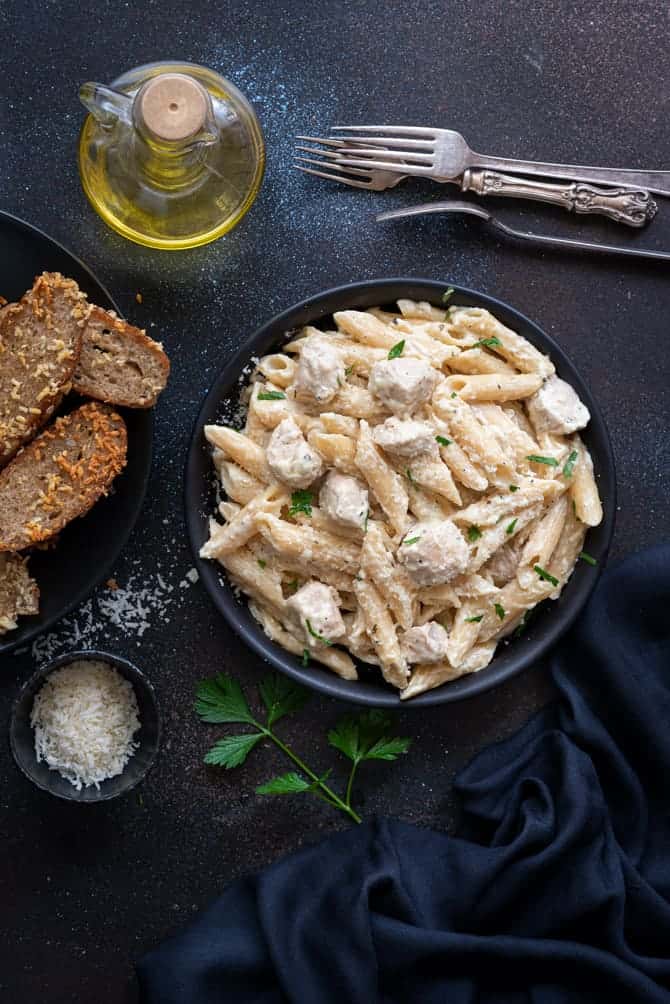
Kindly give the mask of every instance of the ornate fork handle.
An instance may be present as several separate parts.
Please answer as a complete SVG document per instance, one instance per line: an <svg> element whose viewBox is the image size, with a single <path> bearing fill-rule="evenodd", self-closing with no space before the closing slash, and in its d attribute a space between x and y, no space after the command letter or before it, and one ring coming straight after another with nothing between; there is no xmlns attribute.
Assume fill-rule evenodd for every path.
<svg viewBox="0 0 670 1004"><path fill-rule="evenodd" d="M577 213L603 215L617 222L641 228L653 218L658 208L648 191L625 188L601 188L581 182L567 182L555 184L539 182L478 168L466 170L462 176L461 190L474 192L481 195L509 196L550 203Z"/></svg>

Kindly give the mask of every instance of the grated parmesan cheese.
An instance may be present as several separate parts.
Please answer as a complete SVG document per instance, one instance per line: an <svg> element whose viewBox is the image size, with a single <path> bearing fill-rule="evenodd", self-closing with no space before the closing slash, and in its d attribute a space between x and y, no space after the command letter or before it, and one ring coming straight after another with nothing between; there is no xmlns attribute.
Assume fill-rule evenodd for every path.
<svg viewBox="0 0 670 1004"><path fill-rule="evenodd" d="M132 684L104 661L77 660L51 673L36 696L31 713L31 723L35 733L35 750L38 762L44 760L51 770L56 770L78 790L94 785L99 789L100 782L120 774L139 745L132 739L140 727L136 697Z"/></svg>

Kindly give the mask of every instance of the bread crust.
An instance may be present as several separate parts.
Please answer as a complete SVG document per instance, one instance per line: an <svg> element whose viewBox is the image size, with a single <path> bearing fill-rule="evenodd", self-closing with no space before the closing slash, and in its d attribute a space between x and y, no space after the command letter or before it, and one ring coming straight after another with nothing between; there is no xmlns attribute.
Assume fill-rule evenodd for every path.
<svg viewBox="0 0 670 1004"><path fill-rule="evenodd" d="M88 402L66 416L59 418L41 433L0 472L0 552L21 551L56 535L72 520L86 513L101 496L106 494L115 478L125 466L127 454L127 432L124 420L109 406L95 402Z"/></svg>
<svg viewBox="0 0 670 1004"><path fill-rule="evenodd" d="M159 343L150 338L144 331L120 319L115 313L92 306L84 332L81 353L73 379L73 389L81 395L119 406L144 409L151 408L166 385L170 370L169 360Z"/></svg>
<svg viewBox="0 0 670 1004"><path fill-rule="evenodd" d="M86 297L74 280L67 279L59 273L45 273L36 278L32 287L18 303L8 305L0 311L0 467L7 463L25 443L29 442L51 416L64 395L69 391L81 351L82 335L90 310Z"/></svg>

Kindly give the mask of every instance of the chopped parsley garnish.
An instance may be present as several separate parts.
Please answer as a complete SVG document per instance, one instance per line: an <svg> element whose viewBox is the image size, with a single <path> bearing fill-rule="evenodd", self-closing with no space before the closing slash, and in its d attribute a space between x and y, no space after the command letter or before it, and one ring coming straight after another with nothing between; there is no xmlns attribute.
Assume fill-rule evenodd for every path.
<svg viewBox="0 0 670 1004"><path fill-rule="evenodd" d="M478 623L482 620L484 615L480 613L480 615L470 617L465 619L465 623Z"/></svg>
<svg viewBox="0 0 670 1004"><path fill-rule="evenodd" d="M482 537L482 532L477 525L471 525L467 531L467 536L469 541L474 542Z"/></svg>
<svg viewBox="0 0 670 1004"><path fill-rule="evenodd" d="M500 339L495 336L491 337L482 339L473 344L473 348L480 347L498 347L502 345Z"/></svg>
<svg viewBox="0 0 670 1004"><path fill-rule="evenodd" d="M510 484L509 487L509 491L511 492L515 492L519 490L519 486L514 484Z"/></svg>
<svg viewBox="0 0 670 1004"><path fill-rule="evenodd" d="M452 399L457 397L457 393L454 391L452 392L451 392L450 396Z"/></svg>
<svg viewBox="0 0 670 1004"><path fill-rule="evenodd" d="M406 539L401 542L403 546L408 546L417 542L421 539L421 535Z"/></svg>
<svg viewBox="0 0 670 1004"><path fill-rule="evenodd" d="M563 468L562 475L567 478L572 476L574 469L576 463L578 458L578 451L573 450L569 455L564 467Z"/></svg>
<svg viewBox="0 0 670 1004"><path fill-rule="evenodd" d="M534 570L542 581L546 581L550 583L554 586L558 586L559 580L548 572L538 565L534 565Z"/></svg>
<svg viewBox="0 0 670 1004"><path fill-rule="evenodd" d="M333 642L322 635L318 632L314 630L309 619L306 619L306 625L309 632L311 636L315 638L327 646L332 646Z"/></svg>
<svg viewBox="0 0 670 1004"><path fill-rule="evenodd" d="M352 374L354 368L353 365L351 365L345 368L345 376L348 376Z"/></svg>
<svg viewBox="0 0 670 1004"><path fill-rule="evenodd" d="M587 552L583 551L579 553L578 557L589 565L594 566L597 564L597 559L592 556Z"/></svg>
<svg viewBox="0 0 670 1004"><path fill-rule="evenodd" d="M510 522L506 529L506 534L510 535L513 534L516 525L518 520L518 518L516 518Z"/></svg>
<svg viewBox="0 0 670 1004"><path fill-rule="evenodd" d="M310 665L310 654L309 649L305 648L302 655L302 666L306 668Z"/></svg>
<svg viewBox="0 0 670 1004"><path fill-rule="evenodd" d="M437 434L435 438L439 445L446 447L450 445L452 441L445 437Z"/></svg>
<svg viewBox="0 0 670 1004"><path fill-rule="evenodd" d="M505 609L499 603L495 603L494 606L495 611L500 620L504 620L506 613Z"/></svg>
<svg viewBox="0 0 670 1004"><path fill-rule="evenodd" d="M411 471L408 467L406 470L406 475L410 483L414 488L418 489L419 485L413 476Z"/></svg>
<svg viewBox="0 0 670 1004"><path fill-rule="evenodd" d="M286 399L286 395L282 392L274 391L267 391L263 392L258 392L258 400L265 401L273 401Z"/></svg>
<svg viewBox="0 0 670 1004"><path fill-rule="evenodd" d="M287 588L291 590L293 594L294 593L298 590L299 584L297 579L293 579L287 584Z"/></svg>
<svg viewBox="0 0 670 1004"><path fill-rule="evenodd" d="M257 559L257 562L261 569L263 569L266 567L267 563L265 560L261 559Z"/></svg>
<svg viewBox="0 0 670 1004"><path fill-rule="evenodd" d="M442 294L441 299L442 304L444 305L448 304L449 301L453 295L455 291L453 287L448 287L446 291Z"/></svg>
<svg viewBox="0 0 670 1004"><path fill-rule="evenodd" d="M388 355L388 359L391 360L399 357L402 355L405 345L405 341L404 339L397 343L389 350Z"/></svg>
<svg viewBox="0 0 670 1004"><path fill-rule="evenodd" d="M555 458L551 457L547 457L538 455L529 455L525 458L530 462L542 464L552 467L558 467L558 462Z"/></svg>
<svg viewBox="0 0 670 1004"><path fill-rule="evenodd" d="M292 493L291 500L291 505L288 511L288 516L294 516L301 513L309 517L312 515L313 493L309 490L299 490Z"/></svg>

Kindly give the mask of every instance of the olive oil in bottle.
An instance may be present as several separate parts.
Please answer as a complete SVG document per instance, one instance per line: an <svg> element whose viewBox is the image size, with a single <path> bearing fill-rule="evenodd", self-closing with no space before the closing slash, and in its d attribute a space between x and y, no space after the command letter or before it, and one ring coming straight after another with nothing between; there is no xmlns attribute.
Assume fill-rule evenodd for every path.
<svg viewBox="0 0 670 1004"><path fill-rule="evenodd" d="M108 225L130 240L149 247L170 250L188 249L213 241L232 229L251 206L261 186L265 159L262 131L250 103L232 84L211 70L191 63L155 63L138 67L122 75L109 86L89 82L81 86L80 97L90 113L84 122L79 145L79 169L84 191L94 208Z"/></svg>

